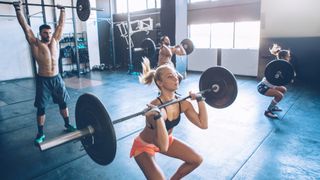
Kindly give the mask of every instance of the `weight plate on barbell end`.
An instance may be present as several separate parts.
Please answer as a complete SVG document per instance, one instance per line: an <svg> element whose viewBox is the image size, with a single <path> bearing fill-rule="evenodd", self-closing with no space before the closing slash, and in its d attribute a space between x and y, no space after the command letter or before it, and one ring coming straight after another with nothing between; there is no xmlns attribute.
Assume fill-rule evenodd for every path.
<svg viewBox="0 0 320 180"><path fill-rule="evenodd" d="M101 165L107 165L113 161L115 157L116 153L117 144L116 143L116 137L113 124L106 109L99 99L95 96L87 93L80 96L77 101L76 106L76 124L78 129L83 129L90 125L95 129L93 136L87 136L81 139L81 142L85 150L92 160Z"/></svg>
<svg viewBox="0 0 320 180"><path fill-rule="evenodd" d="M77 0L76 6L77 14L78 18L82 21L87 21L89 18L91 13L91 9L90 2L89 0Z"/></svg>
<svg viewBox="0 0 320 180"><path fill-rule="evenodd" d="M284 60L273 60L267 64L265 71L265 76L268 82L274 85L278 86L282 86L287 84L291 82L291 81L294 77L294 70L292 66L288 61Z"/></svg>
<svg viewBox="0 0 320 180"><path fill-rule="evenodd" d="M149 38L146 38L142 41L141 46L142 50L143 48L143 52L144 56L148 57L149 59L153 59L156 53L156 48L155 44L153 40Z"/></svg>
<svg viewBox="0 0 320 180"><path fill-rule="evenodd" d="M182 46L185 50L187 55L191 54L193 52L194 48L193 42L189 39L185 39L181 41L181 44Z"/></svg>
<svg viewBox="0 0 320 180"><path fill-rule="evenodd" d="M227 107L233 103L237 96L238 90L237 86L237 82L234 76L230 71L223 67L219 66L215 66L210 68L203 72L200 78L199 83L199 87L200 91L202 91L207 89L211 89L213 90L203 93L202 95L206 98L205 101L207 104L215 108L223 108Z"/></svg>

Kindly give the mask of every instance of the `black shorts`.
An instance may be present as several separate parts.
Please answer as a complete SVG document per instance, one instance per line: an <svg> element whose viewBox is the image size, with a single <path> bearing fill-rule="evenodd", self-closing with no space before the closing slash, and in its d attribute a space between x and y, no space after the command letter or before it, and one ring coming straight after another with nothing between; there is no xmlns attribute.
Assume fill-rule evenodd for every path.
<svg viewBox="0 0 320 180"><path fill-rule="evenodd" d="M44 108L48 105L47 104L50 99L51 96L55 104L59 104L66 103L67 101L70 97L66 89L65 84L60 75L56 75L58 76L51 77L47 77L37 76L36 79L36 95L35 99L34 106L38 108Z"/></svg>
<svg viewBox="0 0 320 180"><path fill-rule="evenodd" d="M260 82L257 87L258 92L263 95L271 88L269 87L263 83L261 82Z"/></svg>

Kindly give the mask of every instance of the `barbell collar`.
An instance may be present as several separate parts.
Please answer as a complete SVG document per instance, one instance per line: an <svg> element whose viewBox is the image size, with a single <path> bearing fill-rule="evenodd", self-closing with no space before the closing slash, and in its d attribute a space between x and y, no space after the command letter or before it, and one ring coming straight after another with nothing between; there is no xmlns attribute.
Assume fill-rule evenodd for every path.
<svg viewBox="0 0 320 180"><path fill-rule="evenodd" d="M96 11L104 11L104 9L91 7L90 9Z"/></svg>
<svg viewBox="0 0 320 180"><path fill-rule="evenodd" d="M133 48L133 51L136 52L141 52L145 50L144 48ZM161 47L156 47L156 50L159 50L160 48Z"/></svg>
<svg viewBox="0 0 320 180"><path fill-rule="evenodd" d="M53 139L39 144L39 147L41 151L44 151L58 146L69 142L75 140L88 136L94 134L95 131L93 127L91 126L87 126L89 127L80 130L76 130L76 131L65 134L66 135L59 136Z"/></svg>
<svg viewBox="0 0 320 180"><path fill-rule="evenodd" d="M140 52L145 50L142 48L133 48L134 53L135 52Z"/></svg>

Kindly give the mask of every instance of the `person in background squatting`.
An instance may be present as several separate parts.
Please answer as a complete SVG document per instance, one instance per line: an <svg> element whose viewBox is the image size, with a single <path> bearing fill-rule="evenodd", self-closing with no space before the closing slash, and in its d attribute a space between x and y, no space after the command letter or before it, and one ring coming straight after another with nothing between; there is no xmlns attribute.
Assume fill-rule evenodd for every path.
<svg viewBox="0 0 320 180"><path fill-rule="evenodd" d="M278 118L277 114L273 113L276 111L283 111L277 105L284 97L285 93L287 92L287 88L284 86L277 86L273 85L267 81L268 80L264 77L258 84L257 89L260 94L270 97L273 97L267 109L265 110L264 115L270 118L274 119ZM291 58L289 50L282 50L281 47L276 44L273 44L273 46L270 50L270 53L276 56L278 60L285 60L289 62L290 63Z"/></svg>
<svg viewBox="0 0 320 180"><path fill-rule="evenodd" d="M62 35L64 25L65 21L65 8L62 6L57 6L60 10L60 14L59 21L54 33L52 34L50 26L45 24L39 27L39 31L41 39L36 38L31 28L27 23L21 11L21 1L13 3L16 13L18 21L22 28L25 34L27 40L30 46L31 46L32 54L36 61L38 65L38 73L36 76L36 94L34 106L37 107L37 118L38 132L35 139L35 143L38 144L43 142L45 138L43 131L43 127L45 122L45 109L48 103L51 96L52 96L54 103L59 104L60 113L63 118L65 123L65 127L68 132L71 132L77 130L69 122L69 114L66 102L69 98L69 95L65 87L64 82L59 74L58 69L58 64L59 50L58 52L59 41Z"/></svg>
<svg viewBox="0 0 320 180"><path fill-rule="evenodd" d="M208 129L208 117L204 98L199 94L190 92L191 100L197 100L198 112L195 109L190 100L184 100L166 107L160 110L157 106L177 98L175 91L179 88L179 80L175 68L168 64L164 64L152 71L150 67L144 67L143 74L139 77L142 84L150 84L154 81L159 89L160 93L158 97L151 101L149 107L152 109L146 113L146 126L134 141L131 149L130 156L134 158L147 179L166 179L162 171L155 161L155 154L158 152L170 157L176 158L182 160L182 164L171 177L172 180L180 179L188 174L198 167L203 161L202 157L192 148L179 139L173 137L173 129L180 123L180 114L184 113L189 121L199 128L204 129Z"/></svg>

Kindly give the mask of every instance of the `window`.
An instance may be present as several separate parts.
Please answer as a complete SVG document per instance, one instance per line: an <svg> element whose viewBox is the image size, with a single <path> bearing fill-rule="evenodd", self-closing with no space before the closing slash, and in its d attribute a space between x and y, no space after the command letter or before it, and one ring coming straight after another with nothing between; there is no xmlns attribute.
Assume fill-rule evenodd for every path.
<svg viewBox="0 0 320 180"><path fill-rule="evenodd" d="M198 48L210 48L210 24L201 24L197 25L191 25L190 28L190 38L191 38L193 42L195 47Z"/></svg>
<svg viewBox="0 0 320 180"><path fill-rule="evenodd" d="M189 4L190 3L202 2L206 1L210 2L211 1L221 1L219 0L189 0Z"/></svg>
<svg viewBox="0 0 320 180"><path fill-rule="evenodd" d="M260 31L260 21L250 21L248 22L231 22L221 23L205 24L197 25L199 24L189 26L189 35L193 42L196 48L227 48L250 49L259 49Z"/></svg>
<svg viewBox="0 0 320 180"><path fill-rule="evenodd" d="M235 25L235 48L243 49L245 48L256 49L259 47L260 31L260 22L254 21L256 22L236 22Z"/></svg>
<svg viewBox="0 0 320 180"><path fill-rule="evenodd" d="M161 8L161 0L156 0L156 7L154 8Z"/></svg>
<svg viewBox="0 0 320 180"><path fill-rule="evenodd" d="M234 23L215 23L211 25L211 36L212 34L211 43L211 48L233 48L233 37Z"/></svg>
<svg viewBox="0 0 320 180"><path fill-rule="evenodd" d="M116 0L116 13L127 13L127 0Z"/></svg>
<svg viewBox="0 0 320 180"><path fill-rule="evenodd" d="M190 3L200 2L209 1L211 0L190 0Z"/></svg>
<svg viewBox="0 0 320 180"><path fill-rule="evenodd" d="M130 8L129 6L130 12L136 11L139 11L147 9L147 1L145 0L130 0L129 4Z"/></svg>
<svg viewBox="0 0 320 180"><path fill-rule="evenodd" d="M156 5L155 2L156 4L155 0L147 0L147 9L155 8L156 6Z"/></svg>
<svg viewBox="0 0 320 180"><path fill-rule="evenodd" d="M157 8L161 8L161 0L147 0L147 9Z"/></svg>
<svg viewBox="0 0 320 180"><path fill-rule="evenodd" d="M129 8L130 12L138 11L155 8L160 8L161 6L161 0L128 0L129 2ZM116 13L127 13L127 0L116 0Z"/></svg>

